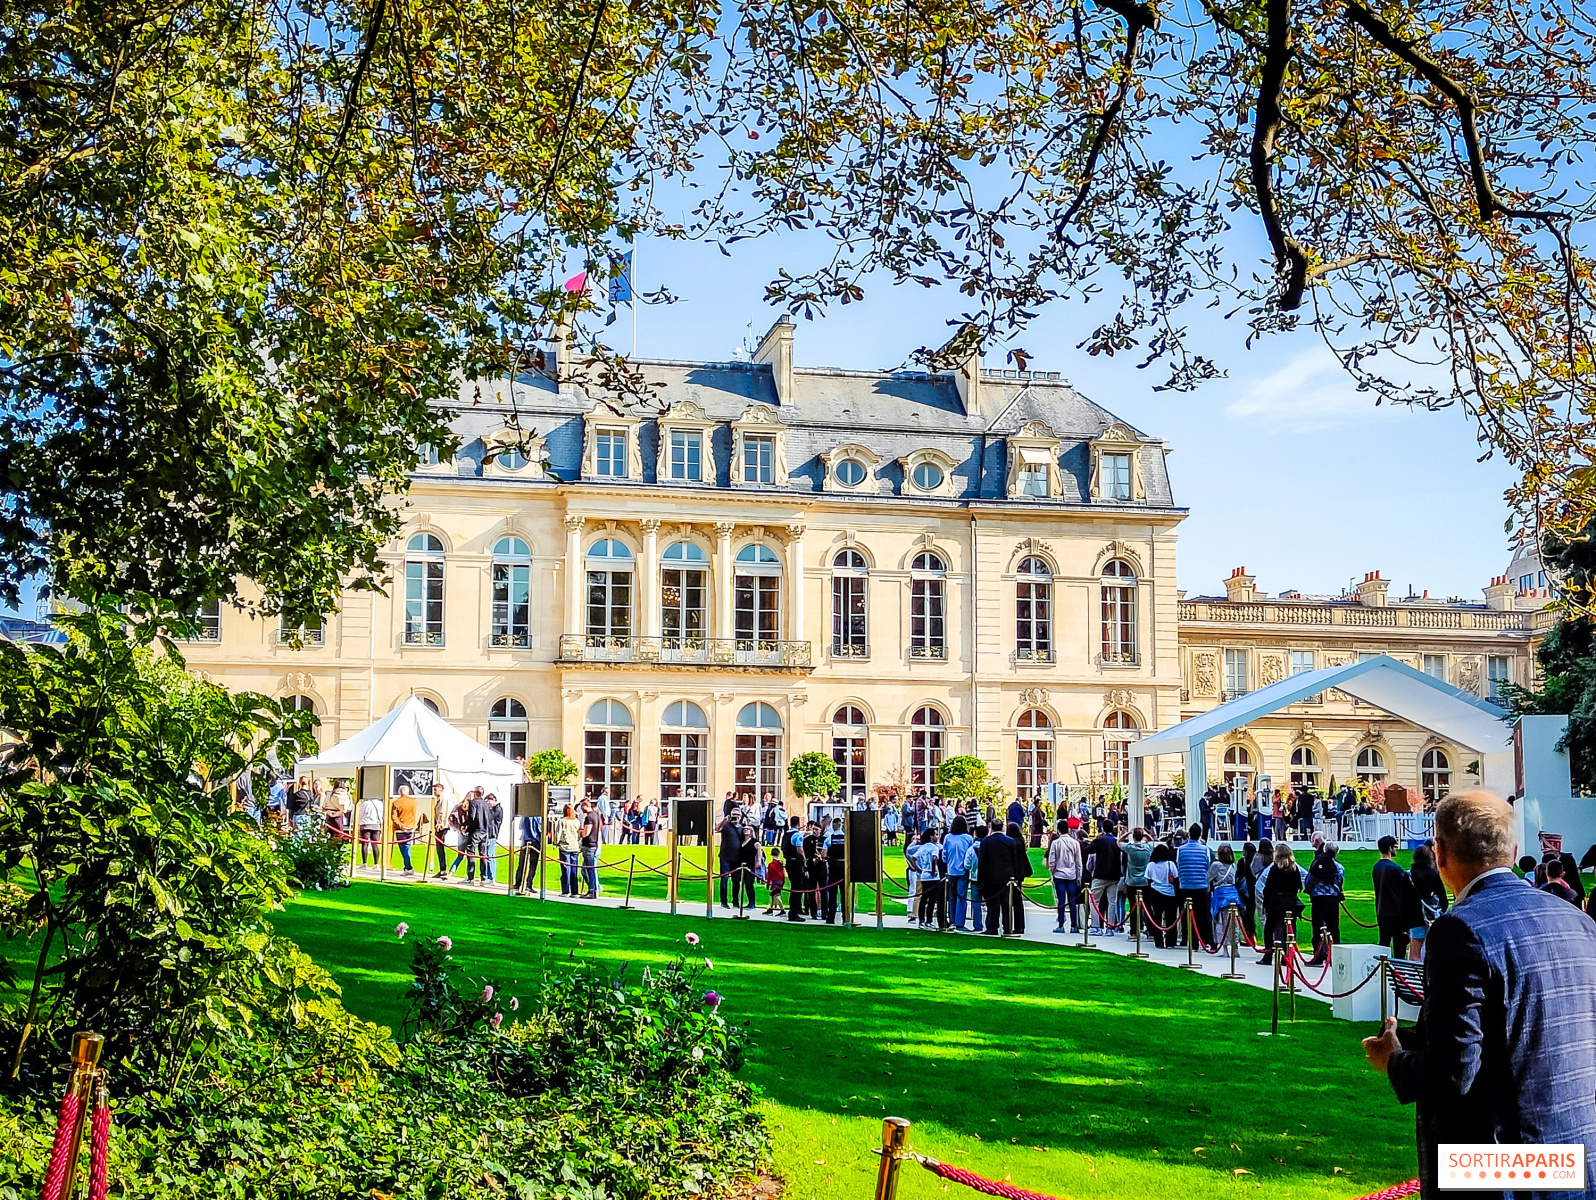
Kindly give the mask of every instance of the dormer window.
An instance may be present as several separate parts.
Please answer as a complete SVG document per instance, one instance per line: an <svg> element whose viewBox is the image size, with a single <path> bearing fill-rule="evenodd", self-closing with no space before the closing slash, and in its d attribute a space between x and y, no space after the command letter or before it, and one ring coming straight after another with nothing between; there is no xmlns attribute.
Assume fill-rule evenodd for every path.
<svg viewBox="0 0 1596 1200"><path fill-rule="evenodd" d="M698 405L691 401L681 401L674 405L658 419L659 449L656 478L661 483L703 483L707 475L713 476L713 466L710 452L713 424Z"/></svg>
<svg viewBox="0 0 1596 1200"><path fill-rule="evenodd" d="M785 428L778 413L767 404L754 404L731 426L733 437L732 482L759 485L786 486L788 481L784 439Z"/></svg>
<svg viewBox="0 0 1596 1200"><path fill-rule="evenodd" d="M877 478L874 470L882 461L880 456L866 447L858 444L846 444L820 455L820 460L827 473L825 483L827 490L846 491L866 491L873 492L877 490Z"/></svg>
<svg viewBox="0 0 1596 1200"><path fill-rule="evenodd" d="M903 494L911 496L949 496L953 495L952 472L956 464L954 459L938 450L923 448L897 460L903 471Z"/></svg>
<svg viewBox="0 0 1596 1200"><path fill-rule="evenodd" d="M617 479L625 479L627 475L627 452L628 436L626 430L600 429L596 435L595 460L595 474Z"/></svg>
<svg viewBox="0 0 1596 1200"><path fill-rule="evenodd" d="M641 480L643 473L639 454L637 431L639 422L637 418L613 412L601 404L585 417L586 432L582 470L582 475L607 480Z"/></svg>
<svg viewBox="0 0 1596 1200"><path fill-rule="evenodd" d="M505 428L484 438L483 471L485 475L515 475L524 478L541 473L543 458L544 438L528 435L517 429Z"/></svg>
<svg viewBox="0 0 1596 1200"><path fill-rule="evenodd" d="M1092 442L1092 478L1091 495L1094 500L1124 503L1145 500L1145 488L1140 467L1140 453L1144 438L1120 422L1111 425Z"/></svg>
<svg viewBox="0 0 1596 1200"><path fill-rule="evenodd" d="M1030 422L1008 438L1009 468L1007 496L1018 499L1040 499L1059 498L1062 493L1059 460L1059 439L1044 422Z"/></svg>

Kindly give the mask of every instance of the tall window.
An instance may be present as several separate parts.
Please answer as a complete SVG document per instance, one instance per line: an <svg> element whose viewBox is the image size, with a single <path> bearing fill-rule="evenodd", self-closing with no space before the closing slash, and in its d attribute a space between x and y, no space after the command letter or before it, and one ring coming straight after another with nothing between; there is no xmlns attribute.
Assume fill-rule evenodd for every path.
<svg viewBox="0 0 1596 1200"><path fill-rule="evenodd" d="M1446 659L1445 654L1423 654L1422 659L1422 668L1424 673L1443 682L1447 680Z"/></svg>
<svg viewBox="0 0 1596 1200"><path fill-rule="evenodd" d="M595 475L624 480L627 476L627 449L628 433L623 430L599 430L595 436Z"/></svg>
<svg viewBox="0 0 1596 1200"><path fill-rule="evenodd" d="M661 722L659 779L661 799L670 799L706 795L705 771L708 736L708 722L702 707L690 701L678 701L666 706Z"/></svg>
<svg viewBox="0 0 1596 1200"><path fill-rule="evenodd" d="M929 797L936 794L935 772L945 756L944 717L937 709L927 706L917 709L911 720L910 785L922 789Z"/></svg>
<svg viewBox="0 0 1596 1200"><path fill-rule="evenodd" d="M1432 801L1438 802L1449 793L1451 778L1451 768L1448 756L1438 748L1432 748L1424 753L1421 760L1421 785L1427 797Z"/></svg>
<svg viewBox="0 0 1596 1200"><path fill-rule="evenodd" d="M1048 467L1044 464L1027 464L1020 466L1018 478L1018 493L1023 496L1048 497Z"/></svg>
<svg viewBox="0 0 1596 1200"><path fill-rule="evenodd" d="M196 628L195 640L209 642L220 641L221 623L221 603L218 598L203 602L195 614Z"/></svg>
<svg viewBox="0 0 1596 1200"><path fill-rule="evenodd" d="M286 778L292 778L300 750L292 739L284 739L278 742L275 756L280 774ZM282 706L286 713L302 712L316 713L315 701L310 697L303 695L289 695L282 700ZM309 753L315 754L314 745Z"/></svg>
<svg viewBox="0 0 1596 1200"><path fill-rule="evenodd" d="M1117 500L1130 500L1132 496L1132 463L1130 454L1112 454L1106 453L1101 456L1101 494L1103 498Z"/></svg>
<svg viewBox="0 0 1596 1200"><path fill-rule="evenodd" d="M1133 716L1127 712L1116 711L1108 714L1104 723L1104 777L1111 784L1129 785L1130 780L1130 746L1137 737L1138 727Z"/></svg>
<svg viewBox="0 0 1596 1200"><path fill-rule="evenodd" d="M833 561L833 655L843 657L868 657L866 610L868 565L864 556L857 550L845 549L837 554Z"/></svg>
<svg viewBox="0 0 1596 1200"><path fill-rule="evenodd" d="M1500 701L1504 694L1503 686L1511 681L1511 659L1505 656L1487 656L1488 698L1493 701Z"/></svg>
<svg viewBox="0 0 1596 1200"><path fill-rule="evenodd" d="M1247 653L1246 649L1225 649L1224 654L1225 687L1226 699L1246 695L1249 690Z"/></svg>
<svg viewBox="0 0 1596 1200"><path fill-rule="evenodd" d="M1290 650L1291 672L1293 676L1311 672L1315 669L1315 653L1311 650ZM1317 693L1303 699L1300 703L1313 704L1319 704L1323 702L1323 693Z"/></svg>
<svg viewBox="0 0 1596 1200"><path fill-rule="evenodd" d="M678 481L702 481L702 434L695 430L671 429L670 433L669 452L669 478Z"/></svg>
<svg viewBox="0 0 1596 1200"><path fill-rule="evenodd" d="M1253 769L1249 748L1243 745L1232 745L1225 749L1223 757L1223 780L1227 788L1234 788L1236 780L1240 778L1247 791L1251 790L1250 779Z"/></svg>
<svg viewBox="0 0 1596 1200"><path fill-rule="evenodd" d="M324 619L317 615L310 618L303 624L296 626L290 624L286 617L280 615L277 637L280 644L302 646L322 646L325 641Z"/></svg>
<svg viewBox="0 0 1596 1200"><path fill-rule="evenodd" d="M624 799L628 787L632 728L632 717L625 705L615 700L601 700L590 706L584 725L583 795L591 800L607 793L610 799Z"/></svg>
<svg viewBox="0 0 1596 1200"><path fill-rule="evenodd" d="M1379 749L1374 747L1366 747L1356 755L1356 771L1359 778L1368 782L1385 779L1386 771L1383 756Z"/></svg>
<svg viewBox="0 0 1596 1200"><path fill-rule="evenodd" d="M1016 657L1021 660L1051 662L1053 657L1051 637L1051 572L1046 563L1039 558L1029 557L1021 562L1017 571L1016 596Z"/></svg>
<svg viewBox="0 0 1596 1200"><path fill-rule="evenodd" d="M408 645L441 646L443 642L444 548L442 541L433 534L415 534L408 542L405 569L405 606L403 640Z"/></svg>
<svg viewBox="0 0 1596 1200"><path fill-rule="evenodd" d="M745 435L743 439L743 482L768 484L773 482L774 474L775 438L766 436Z"/></svg>
<svg viewBox="0 0 1596 1200"><path fill-rule="evenodd" d="M782 783L781 744L782 725L779 715L773 707L760 701L744 705L737 716L734 752L734 787L739 796L748 794L760 800L767 793L780 796Z"/></svg>
<svg viewBox="0 0 1596 1200"><path fill-rule="evenodd" d="M840 707L833 713L832 754L841 782L841 798L850 803L867 797L866 766L867 727L864 713L859 707L849 705Z"/></svg>
<svg viewBox="0 0 1596 1200"><path fill-rule="evenodd" d="M616 540L600 540L591 547L586 556L587 596L586 632L590 645L612 644L630 638L632 630L632 554L625 545Z"/></svg>
<svg viewBox="0 0 1596 1200"><path fill-rule="evenodd" d="M1136 576L1130 565L1120 560L1111 560L1104 568L1101 580L1101 652L1104 663L1134 664L1137 660L1136 622Z"/></svg>
<svg viewBox="0 0 1596 1200"><path fill-rule="evenodd" d="M1299 746L1292 751L1290 758L1290 780L1293 785L1302 784L1309 788L1318 787L1319 765L1316 751L1310 746Z"/></svg>
<svg viewBox="0 0 1596 1200"><path fill-rule="evenodd" d="M528 719L524 705L517 699L506 697L496 701L490 710L488 743L490 748L509 759L525 758L527 754Z"/></svg>
<svg viewBox="0 0 1596 1200"><path fill-rule="evenodd" d="M530 644L529 621L530 551L526 542L513 536L497 539L493 549L493 561L491 569L491 645L495 647L526 647Z"/></svg>
<svg viewBox="0 0 1596 1200"><path fill-rule="evenodd" d="M660 605L661 610L662 654L677 660L703 655L707 633L706 602L707 560L704 550L692 542L680 541L668 546L662 557Z"/></svg>
<svg viewBox="0 0 1596 1200"><path fill-rule="evenodd" d="M1054 738L1050 720L1044 712L1032 709L1021 714L1018 723L1016 796L1023 799L1041 796L1048 784L1053 781L1054 759Z"/></svg>
<svg viewBox="0 0 1596 1200"><path fill-rule="evenodd" d="M946 568L942 559L934 553L922 552L913 558L911 573L910 656L915 658L946 659L945 614Z"/></svg>
<svg viewBox="0 0 1596 1200"><path fill-rule="evenodd" d="M780 639L780 561L775 552L762 544L753 544L743 548L736 556L734 576L734 617L736 649L745 653L776 650Z"/></svg>

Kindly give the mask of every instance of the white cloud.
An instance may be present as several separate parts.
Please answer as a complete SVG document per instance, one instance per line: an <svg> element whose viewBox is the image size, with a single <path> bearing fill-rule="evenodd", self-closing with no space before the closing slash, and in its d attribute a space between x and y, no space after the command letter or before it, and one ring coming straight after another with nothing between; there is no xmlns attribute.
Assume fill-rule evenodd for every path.
<svg viewBox="0 0 1596 1200"><path fill-rule="evenodd" d="M1321 346L1300 353L1278 371L1251 383L1245 392L1225 408L1228 416L1257 423L1278 431L1309 431L1341 425L1371 413L1375 406L1373 393L1359 392L1331 351Z"/></svg>

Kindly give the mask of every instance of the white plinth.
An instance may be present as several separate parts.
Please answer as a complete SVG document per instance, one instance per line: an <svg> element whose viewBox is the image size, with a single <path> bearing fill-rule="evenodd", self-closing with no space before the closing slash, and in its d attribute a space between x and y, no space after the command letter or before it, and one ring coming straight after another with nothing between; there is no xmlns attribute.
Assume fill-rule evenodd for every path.
<svg viewBox="0 0 1596 1200"><path fill-rule="evenodd" d="M1380 958L1389 954L1388 948L1375 944L1346 943L1333 945L1328 982L1332 991L1340 993L1349 991L1375 969ZM1343 996L1332 1001L1333 1017L1344 1020L1377 1023L1381 1018L1380 979L1374 979L1351 996ZM1392 1005L1387 1011L1394 1013L1396 1008Z"/></svg>

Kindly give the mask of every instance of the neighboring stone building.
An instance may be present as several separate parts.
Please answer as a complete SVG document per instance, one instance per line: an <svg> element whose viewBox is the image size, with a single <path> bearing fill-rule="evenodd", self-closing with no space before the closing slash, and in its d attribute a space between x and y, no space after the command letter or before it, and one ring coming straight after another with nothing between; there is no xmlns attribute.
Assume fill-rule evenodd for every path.
<svg viewBox="0 0 1596 1200"><path fill-rule="evenodd" d="M190 664L223 684L291 698L321 715L323 746L352 734L414 692L463 729L513 755L558 746L583 765L585 786L648 796L780 789L789 758L806 750L834 753L851 794L901 773L925 783L943 756L975 752L993 764L1011 789L1126 776L1125 745L1141 731L1180 719L1181 654L1176 635L1175 528L1184 515L1170 494L1164 445L1082 397L1054 374L981 371L976 358L949 374L859 372L794 366L792 323L784 317L766 334L749 363L641 363L659 389L656 411L641 415L554 377L466 385L461 394L459 456L416 473L401 536L385 553L394 579L387 596L353 593L324 629L295 633L232 611L209 614L208 637L186 648Z"/></svg>
<svg viewBox="0 0 1596 1200"><path fill-rule="evenodd" d="M1342 596L1306 596L1290 591L1271 597L1256 589L1254 578L1238 567L1226 581L1224 597L1184 596L1179 605L1183 718L1290 675L1384 653L1480 697L1495 698L1503 682L1530 683L1533 644L1551 622L1544 576L1533 556L1515 556L1516 573L1493 578L1482 604L1420 596L1390 597L1388 582L1376 571ZM1247 776L1251 792L1259 775L1271 776L1274 786L1296 781L1323 788L1355 776L1420 787L1434 797L1453 787L1478 782L1476 756L1334 690L1239 730L1207 748L1210 777L1230 782L1238 775Z"/></svg>

